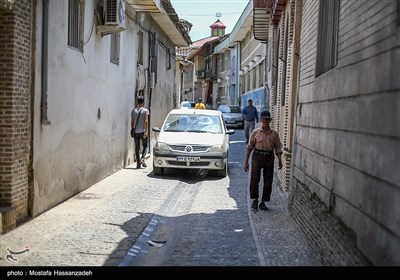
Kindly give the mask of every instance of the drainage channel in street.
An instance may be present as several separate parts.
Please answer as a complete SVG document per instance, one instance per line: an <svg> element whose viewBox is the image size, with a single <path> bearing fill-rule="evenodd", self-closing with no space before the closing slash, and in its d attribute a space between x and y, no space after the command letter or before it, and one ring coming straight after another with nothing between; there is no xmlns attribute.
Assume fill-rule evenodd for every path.
<svg viewBox="0 0 400 280"><path fill-rule="evenodd" d="M161 266L165 264L175 248L183 226L191 206L197 193L201 183L192 184L188 184L180 182L174 189L160 208L154 215L135 243L128 252L119 266Z"/></svg>

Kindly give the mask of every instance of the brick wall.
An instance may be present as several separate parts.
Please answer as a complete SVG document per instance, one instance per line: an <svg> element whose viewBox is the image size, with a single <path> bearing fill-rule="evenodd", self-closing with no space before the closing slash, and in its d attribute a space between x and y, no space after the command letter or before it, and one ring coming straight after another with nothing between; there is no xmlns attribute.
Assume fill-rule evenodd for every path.
<svg viewBox="0 0 400 280"><path fill-rule="evenodd" d="M297 69L292 69L298 65L294 63L294 55L296 49L294 29L296 1L288 1L284 11L282 13L281 18L275 29L279 31L279 57L277 60L275 51L275 44L277 44L278 36L277 31L274 32L272 28L270 30L270 40L274 45L269 51L271 52L269 55L278 67L275 78L273 69L271 72L271 106L270 110L273 118L271 125L272 128L278 131L285 152L282 157L283 167L278 173L278 177L283 188L289 190L290 180L291 152L292 146L294 104L297 88L291 86L297 78ZM272 100L276 100L276 105L273 104Z"/></svg>
<svg viewBox="0 0 400 280"><path fill-rule="evenodd" d="M31 45L31 0L25 0L23 1L16 1L11 9L0 9L0 206L6 206L11 207L14 219L20 220L27 216L28 212L28 171L30 151L30 101L31 95L30 91L31 79L30 75L31 59L30 53ZM11 219L7 219L7 224L16 222ZM10 228L6 225L3 225L3 230Z"/></svg>
<svg viewBox="0 0 400 280"><path fill-rule="evenodd" d="M291 159L291 153L284 151L281 157L283 166L281 170L278 170L278 162L279 161L275 160L275 170L277 170L277 175L279 179L281 185L283 189L287 191L289 190L290 183L290 179Z"/></svg>
<svg viewBox="0 0 400 280"><path fill-rule="evenodd" d="M313 195L306 186L298 181L294 181L293 190L289 195L289 210L307 238L309 245L322 265L339 266L349 266L370 265L366 259L357 248L355 241L357 236L351 230L333 214L332 209L329 209L318 197L314 192Z"/></svg>
<svg viewBox="0 0 400 280"><path fill-rule="evenodd" d="M0 205L5 205L10 203L11 191L11 168L13 160L11 136L12 128L12 80L13 58L13 20L14 18L13 13L5 9L0 9Z"/></svg>

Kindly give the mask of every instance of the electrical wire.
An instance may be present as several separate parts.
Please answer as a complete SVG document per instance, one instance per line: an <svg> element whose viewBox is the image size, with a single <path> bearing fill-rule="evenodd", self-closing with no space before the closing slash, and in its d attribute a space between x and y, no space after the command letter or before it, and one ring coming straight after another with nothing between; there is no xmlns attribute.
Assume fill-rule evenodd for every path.
<svg viewBox="0 0 400 280"><path fill-rule="evenodd" d="M152 32L141 25L140 22L136 22L126 11L125 13L129 19L130 19L137 24L140 28L141 29L146 32L150 34L150 36L154 36ZM171 56L175 61L175 56L172 54L171 54L170 49L166 47L166 46L163 42L158 39L156 39L158 44L159 45L163 48L166 53L172 55Z"/></svg>
<svg viewBox="0 0 400 280"><path fill-rule="evenodd" d="M89 41L92 36L95 24L96 15L94 12L93 22L91 30L89 37L86 41L87 42L84 42L82 46L86 45Z"/></svg>
<svg viewBox="0 0 400 280"><path fill-rule="evenodd" d="M176 15L180 17L181 16L195 16L193 17L198 16L211 16L215 17L216 15L216 13L210 14L179 14L179 15L175 13L166 13L169 15ZM218 13L221 14L221 18L224 15L241 14L243 12L234 12L230 13Z"/></svg>

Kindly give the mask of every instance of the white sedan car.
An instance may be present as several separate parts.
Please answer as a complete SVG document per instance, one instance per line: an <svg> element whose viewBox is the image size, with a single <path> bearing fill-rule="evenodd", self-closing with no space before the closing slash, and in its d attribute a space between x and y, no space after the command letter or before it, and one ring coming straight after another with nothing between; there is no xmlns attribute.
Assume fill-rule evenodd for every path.
<svg viewBox="0 0 400 280"><path fill-rule="evenodd" d="M161 128L153 127L152 131L159 133L156 140L153 150L153 171L155 175L162 175L165 168L205 169L214 170L218 176L226 177L228 173L228 165L229 135L234 133L234 130L227 130L221 111L200 109L189 110L185 109L173 109L167 116Z"/></svg>
<svg viewBox="0 0 400 280"><path fill-rule="evenodd" d="M235 105L221 105L216 109L222 112L227 127L237 127L242 128L244 127L244 123L243 116L241 112L240 107Z"/></svg>
<svg viewBox="0 0 400 280"><path fill-rule="evenodd" d="M195 104L196 104L195 102L183 101L182 100L180 107L182 109L195 109Z"/></svg>

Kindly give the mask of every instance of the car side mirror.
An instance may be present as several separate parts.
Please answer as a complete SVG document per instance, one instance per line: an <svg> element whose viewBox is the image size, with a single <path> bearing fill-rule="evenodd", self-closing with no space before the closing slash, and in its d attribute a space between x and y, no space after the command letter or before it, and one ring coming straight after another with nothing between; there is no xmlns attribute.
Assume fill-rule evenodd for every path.
<svg viewBox="0 0 400 280"><path fill-rule="evenodd" d="M231 129L229 130L228 131L227 129L226 134L231 135L235 133L235 130Z"/></svg>
<svg viewBox="0 0 400 280"><path fill-rule="evenodd" d="M153 127L152 130L154 132L160 132L161 131L160 128L156 127Z"/></svg>

